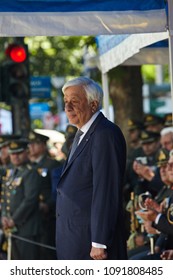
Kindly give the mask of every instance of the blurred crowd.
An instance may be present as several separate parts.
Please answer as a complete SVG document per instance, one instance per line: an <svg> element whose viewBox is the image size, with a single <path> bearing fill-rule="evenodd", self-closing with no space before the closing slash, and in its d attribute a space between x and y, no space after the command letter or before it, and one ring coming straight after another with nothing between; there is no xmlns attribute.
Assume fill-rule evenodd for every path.
<svg viewBox="0 0 173 280"><path fill-rule="evenodd" d="M0 259L13 259L17 260L38 259L56 259L55 242L55 231L56 217L55 213L56 199L56 188L58 180L60 176L62 167L66 158L77 129L73 125L68 125L65 132L65 141L61 149L62 157L55 158L50 152L48 143L49 137L41 134L34 131L30 131L27 139L12 135L0 135L0 187L1 189L0 198ZM9 234L11 238L9 243Z"/></svg>
<svg viewBox="0 0 173 280"><path fill-rule="evenodd" d="M55 248L55 226L56 216L55 212L56 196L56 188L64 162L67 157L76 132L77 128L71 125L68 125L65 132L65 141L63 145L55 144L55 148L59 150L58 156L49 150L48 142L49 138L34 131L30 131L27 139L11 135L0 135L0 181L1 195L0 212L1 216L0 229L0 259L7 259L9 246L7 236L11 233L12 243L10 257L12 259L56 259ZM128 149L125 182L124 183L124 203L128 257L130 259L173 259L173 132L172 115L171 113L161 117L147 113L142 121L129 119L127 124L128 130Z"/></svg>
<svg viewBox="0 0 173 280"><path fill-rule="evenodd" d="M124 205L126 217L127 246L129 259L173 259L173 171L173 134L172 115L171 113L161 117L150 114L146 114L142 122L135 120L129 119L128 123L129 145L127 160L127 164L124 188Z"/></svg>

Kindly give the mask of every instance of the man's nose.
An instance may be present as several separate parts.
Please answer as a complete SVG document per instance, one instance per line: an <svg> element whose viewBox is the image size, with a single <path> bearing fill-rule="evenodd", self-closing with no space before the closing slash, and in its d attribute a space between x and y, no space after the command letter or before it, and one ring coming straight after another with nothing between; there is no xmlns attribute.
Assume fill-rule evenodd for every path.
<svg viewBox="0 0 173 280"><path fill-rule="evenodd" d="M65 111L68 111L72 109L72 107L71 103L66 103L65 106Z"/></svg>

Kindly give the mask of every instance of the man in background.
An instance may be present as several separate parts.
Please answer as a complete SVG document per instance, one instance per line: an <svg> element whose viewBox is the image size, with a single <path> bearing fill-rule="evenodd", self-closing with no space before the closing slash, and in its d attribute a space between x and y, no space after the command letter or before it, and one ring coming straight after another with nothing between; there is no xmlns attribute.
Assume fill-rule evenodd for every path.
<svg viewBox="0 0 173 280"><path fill-rule="evenodd" d="M50 138L46 136L32 131L30 131L29 136L29 157L32 165L37 171L41 178L42 182L42 187L40 191L39 198L39 205L41 216L41 232L40 243L47 246L54 247L55 249L55 226L56 222L55 213L55 201L52 196L52 186L51 173L54 168L61 166L61 162L50 158L48 152L47 142ZM40 254L40 259L56 259L56 254L55 250L44 247L41 247Z"/></svg>
<svg viewBox="0 0 173 280"><path fill-rule="evenodd" d="M12 238L12 259L17 260L30 260L39 259L39 247L32 243L39 242L40 232L40 224L39 201L39 196L41 184L40 176L38 174L31 166L29 163L28 154L28 142L24 140L12 140L9 145L9 149L10 159L12 164L11 168L6 170L6 174L3 178L2 183L2 195L1 200L2 208L1 221L4 231L9 230L17 236ZM27 239L22 241L22 238Z"/></svg>

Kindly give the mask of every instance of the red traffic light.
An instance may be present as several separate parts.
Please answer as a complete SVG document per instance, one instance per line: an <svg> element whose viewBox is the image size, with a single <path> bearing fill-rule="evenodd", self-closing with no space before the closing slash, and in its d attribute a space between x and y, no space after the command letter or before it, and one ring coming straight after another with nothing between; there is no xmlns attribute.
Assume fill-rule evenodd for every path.
<svg viewBox="0 0 173 280"><path fill-rule="evenodd" d="M24 46L15 44L11 44L10 46L9 44L6 50L6 55L8 55L11 59L13 61L19 63L24 62L26 60L27 56L26 50Z"/></svg>

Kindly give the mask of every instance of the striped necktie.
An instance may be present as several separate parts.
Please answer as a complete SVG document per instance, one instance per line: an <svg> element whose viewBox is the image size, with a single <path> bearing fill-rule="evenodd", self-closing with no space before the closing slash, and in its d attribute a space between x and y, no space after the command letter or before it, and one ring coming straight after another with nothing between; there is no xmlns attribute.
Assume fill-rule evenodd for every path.
<svg viewBox="0 0 173 280"><path fill-rule="evenodd" d="M73 142L69 156L68 162L70 160L78 145L78 143L80 139L80 137L83 133L80 129L76 132Z"/></svg>

